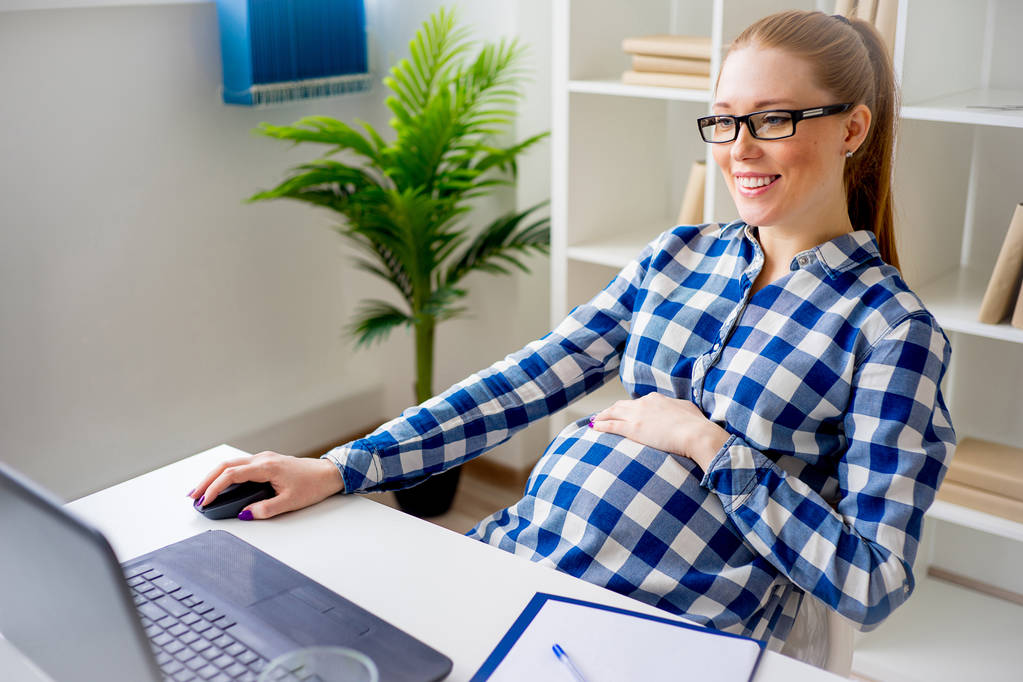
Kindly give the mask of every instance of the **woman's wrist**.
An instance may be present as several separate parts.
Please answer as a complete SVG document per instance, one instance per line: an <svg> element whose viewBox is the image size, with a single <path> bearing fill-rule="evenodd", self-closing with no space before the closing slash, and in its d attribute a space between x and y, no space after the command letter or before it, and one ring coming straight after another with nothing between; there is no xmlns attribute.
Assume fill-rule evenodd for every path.
<svg viewBox="0 0 1023 682"><path fill-rule="evenodd" d="M690 456L701 468L704 472L708 471L711 463L731 436L727 431L713 422L708 422L708 426L697 440L697 445L694 452Z"/></svg>
<svg viewBox="0 0 1023 682"><path fill-rule="evenodd" d="M335 494L344 492L345 486L343 477L336 463L330 458L323 457L319 460L324 463L324 475L323 482L325 487L329 492L328 496Z"/></svg>

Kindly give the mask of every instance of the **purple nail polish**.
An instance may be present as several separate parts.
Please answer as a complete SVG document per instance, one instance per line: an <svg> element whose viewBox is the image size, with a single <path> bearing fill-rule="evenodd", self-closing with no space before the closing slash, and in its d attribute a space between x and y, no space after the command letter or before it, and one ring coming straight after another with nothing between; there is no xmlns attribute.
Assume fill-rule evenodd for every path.
<svg viewBox="0 0 1023 682"><path fill-rule="evenodd" d="M591 419L589 422L589 427L592 428L594 427L594 423Z"/></svg>
<svg viewBox="0 0 1023 682"><path fill-rule="evenodd" d="M196 505L200 507L204 504L205 499L205 495L204 495L197 501Z"/></svg>
<svg viewBox="0 0 1023 682"><path fill-rule="evenodd" d="M251 511L247 509L245 509L238 515L238 519L245 521L250 521L254 519L253 515Z"/></svg>
<svg viewBox="0 0 1023 682"><path fill-rule="evenodd" d="M195 490L196 489L192 489L187 495L189 497L190 497L194 494Z"/></svg>

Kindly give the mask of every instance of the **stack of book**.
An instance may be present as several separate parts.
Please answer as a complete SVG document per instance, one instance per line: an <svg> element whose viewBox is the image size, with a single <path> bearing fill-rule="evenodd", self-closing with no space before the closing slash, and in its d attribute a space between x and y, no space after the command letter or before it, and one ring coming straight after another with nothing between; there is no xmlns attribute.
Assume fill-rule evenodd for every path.
<svg viewBox="0 0 1023 682"><path fill-rule="evenodd" d="M1009 317L1012 326L1023 329L1023 204L1018 204L1016 208L981 304L978 320L983 323L998 324Z"/></svg>
<svg viewBox="0 0 1023 682"><path fill-rule="evenodd" d="M937 499L964 506L1018 522L1023 524L1023 453L1020 449L972 438L965 438L958 444L945 478L937 494Z"/></svg>
<svg viewBox="0 0 1023 682"><path fill-rule="evenodd" d="M627 38L622 43L623 50L632 57L632 68L623 73L622 82L628 84L707 90L711 89L710 72L711 42L710 37L671 35L651 35Z"/></svg>

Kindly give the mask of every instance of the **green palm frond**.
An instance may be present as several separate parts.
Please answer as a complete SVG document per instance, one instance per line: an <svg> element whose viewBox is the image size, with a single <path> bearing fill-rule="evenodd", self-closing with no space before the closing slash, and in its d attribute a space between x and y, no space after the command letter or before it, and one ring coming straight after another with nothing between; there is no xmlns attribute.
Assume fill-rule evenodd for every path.
<svg viewBox="0 0 1023 682"><path fill-rule="evenodd" d="M454 263L441 280L447 286L454 286L468 273L477 270L495 273L509 274L508 265L513 266L527 273L528 269L520 259L529 252L548 253L550 230L548 217L544 217L523 227L522 222L527 216L548 203L544 202L518 213L511 213L495 220L478 234Z"/></svg>
<svg viewBox="0 0 1023 682"><path fill-rule="evenodd" d="M390 71L390 76L384 79L384 84L395 92L404 111L410 118L422 111L438 91L445 90L452 77L452 73L458 71L460 64L456 60L463 56L472 46L468 29L457 27L456 16L453 11L442 8L429 18L417 32L410 44L410 58L399 61Z"/></svg>
<svg viewBox="0 0 1023 682"><path fill-rule="evenodd" d="M309 163L300 165L294 168L291 176L274 188L254 194L247 201L252 202L262 200L280 198L294 198L312 201L313 196L333 195L339 199L338 207L342 205L341 200L380 184L380 180L364 169L352 167L336 161L322 159ZM326 203L320 201L314 203Z"/></svg>
<svg viewBox="0 0 1023 682"><path fill-rule="evenodd" d="M421 316L431 318L437 322L456 317L465 312L464 308L454 306L454 303L466 296L467 291L451 286L439 286L433 290L429 298L425 301L422 309Z"/></svg>
<svg viewBox="0 0 1023 682"><path fill-rule="evenodd" d="M355 317L349 327L349 332L356 340L356 347L364 347L386 339L395 328L402 326L410 326L415 322L408 314L390 303L378 300L367 300L360 305Z"/></svg>
<svg viewBox="0 0 1023 682"><path fill-rule="evenodd" d="M312 142L331 145L335 148L327 154L345 150L351 150L374 162L379 160L379 149L360 133L341 121L323 116L309 116L301 119L293 125L283 126L262 123L255 132L268 137L292 141L296 144L303 142ZM378 137L374 132L370 132L371 140ZM363 128L369 128L369 124L363 123Z"/></svg>

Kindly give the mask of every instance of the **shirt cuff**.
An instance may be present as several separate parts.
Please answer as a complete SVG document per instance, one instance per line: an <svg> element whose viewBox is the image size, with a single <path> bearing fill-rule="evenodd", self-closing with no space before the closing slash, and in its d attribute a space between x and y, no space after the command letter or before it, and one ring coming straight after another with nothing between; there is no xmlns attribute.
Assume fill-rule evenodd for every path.
<svg viewBox="0 0 1023 682"><path fill-rule="evenodd" d="M721 498L725 511L729 512L741 505L752 492L760 480L763 473L758 459L764 457L740 437L733 434L724 444L711 462L701 482L702 486L714 492Z"/></svg>
<svg viewBox="0 0 1023 682"><path fill-rule="evenodd" d="M367 439L360 439L333 449L320 457L329 460L338 468L344 483L344 493L365 492L379 484L382 478L382 473L380 465L371 442Z"/></svg>

